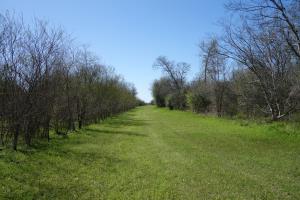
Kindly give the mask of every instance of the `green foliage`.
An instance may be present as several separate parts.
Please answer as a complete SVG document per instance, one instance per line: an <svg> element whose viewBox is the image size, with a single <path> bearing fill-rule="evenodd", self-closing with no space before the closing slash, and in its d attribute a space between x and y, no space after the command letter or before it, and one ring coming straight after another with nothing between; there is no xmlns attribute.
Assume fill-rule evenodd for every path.
<svg viewBox="0 0 300 200"><path fill-rule="evenodd" d="M223 111L225 115L230 116L235 116L238 112L238 96L235 90L234 89L232 82L228 82L222 83L225 84L224 96L223 103Z"/></svg>
<svg viewBox="0 0 300 200"><path fill-rule="evenodd" d="M187 74L190 69L190 65L184 62L177 63L168 59L164 56L158 57L153 65L154 68L160 68L165 75L166 76L159 79L155 81L152 86L152 94L155 100L158 107L163 107L167 106L171 110L175 109L182 110L186 109L186 89L187 83L186 85Z"/></svg>
<svg viewBox="0 0 300 200"><path fill-rule="evenodd" d="M142 107L105 121L100 124L91 125L63 139L55 134L49 143L41 144L35 148L26 148L19 151L0 150L0 199L170 199L300 199L299 177L300 173L300 162L299 158L300 150L300 129L284 123L258 124L249 122L241 124L239 121L196 115L190 112L170 111L152 106Z"/></svg>
<svg viewBox="0 0 300 200"><path fill-rule="evenodd" d="M147 105L147 103L140 99L137 99L137 106L143 106Z"/></svg>
<svg viewBox="0 0 300 200"><path fill-rule="evenodd" d="M200 90L196 91L190 92L187 94L187 99L188 105L193 112L200 113L207 112L209 111L209 107L211 104L212 103L209 97L209 93L204 91L199 91Z"/></svg>
<svg viewBox="0 0 300 200"><path fill-rule="evenodd" d="M163 77L158 80L155 80L152 86L152 93L155 103L158 107L164 107L166 106L166 102L167 96L171 93L172 89L171 84L169 79L165 77Z"/></svg>
<svg viewBox="0 0 300 200"><path fill-rule="evenodd" d="M186 97L185 92L175 92L170 94L165 98L166 106L171 110L175 109L178 110L184 110L186 107Z"/></svg>

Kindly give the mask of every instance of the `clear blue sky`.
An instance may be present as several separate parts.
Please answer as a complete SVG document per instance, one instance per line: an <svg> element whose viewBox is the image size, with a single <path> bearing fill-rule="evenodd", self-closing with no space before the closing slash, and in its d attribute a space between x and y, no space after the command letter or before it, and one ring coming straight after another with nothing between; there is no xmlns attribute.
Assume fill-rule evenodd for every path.
<svg viewBox="0 0 300 200"><path fill-rule="evenodd" d="M192 69L189 75L190 80L200 71L200 62L199 53L197 45L201 40L206 38L209 34L220 32L221 28L216 23L225 15L225 11L223 7L225 0L109 0L1 0L0 12L13 11L17 14L22 14L27 23L35 17L47 20L52 24L61 26L76 39L79 43L88 44L91 50L97 54L101 59L103 63L113 66L119 74L123 75L126 80L133 83L136 87L140 98L146 101L152 100L150 88L153 80L160 77L160 72L153 70L152 65L156 58L162 54L173 60L180 61L184 61L192 65Z"/></svg>

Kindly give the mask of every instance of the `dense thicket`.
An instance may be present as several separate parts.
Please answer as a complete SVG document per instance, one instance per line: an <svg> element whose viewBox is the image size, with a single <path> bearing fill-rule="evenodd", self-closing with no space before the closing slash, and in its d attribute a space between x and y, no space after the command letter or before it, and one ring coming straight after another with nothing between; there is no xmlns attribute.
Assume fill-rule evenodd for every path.
<svg viewBox="0 0 300 200"><path fill-rule="evenodd" d="M190 108L196 112L212 112L220 116L228 115L232 116L237 114L248 117L255 117L260 116L269 117L275 121L280 119L289 117L300 109L300 0L294 0L289 1L277 0L239 0L229 2L225 7L233 14L230 22L224 22L224 33L219 37L213 37L203 42L199 45L202 59L202 66L201 75L196 78L190 83L185 82L185 101L188 103L178 109L185 109ZM157 105L164 106L167 99L166 94L172 90L166 90L164 78L153 83L153 96ZM168 78L172 78L170 72Z"/></svg>
<svg viewBox="0 0 300 200"><path fill-rule="evenodd" d="M134 87L126 82L119 76L114 73L113 69L100 63L97 57L83 47L75 47L67 35L63 30L51 27L46 23L36 19L34 25L28 26L23 23L21 19L16 18L11 15L7 14L5 15L0 15L0 127L0 145L12 144L13 149L17 149L18 142L23 141L29 146L32 144L32 140L45 138L49 140L49 132L52 128L58 134L66 134L67 132L91 123L97 122L110 116L119 113L135 107L137 103L136 94Z"/></svg>

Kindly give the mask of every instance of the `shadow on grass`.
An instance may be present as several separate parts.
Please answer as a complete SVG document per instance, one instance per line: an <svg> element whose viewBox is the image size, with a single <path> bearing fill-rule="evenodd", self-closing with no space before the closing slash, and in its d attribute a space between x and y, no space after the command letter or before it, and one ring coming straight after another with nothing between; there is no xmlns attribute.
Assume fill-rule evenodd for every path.
<svg viewBox="0 0 300 200"><path fill-rule="evenodd" d="M51 171L58 171L63 172L64 170L67 174L73 171L63 165L63 161L66 162L81 164L81 166L88 166L100 160L106 163L106 166L113 166L118 163L123 162L115 155L101 150L101 145L94 149L89 147L93 140L91 138L78 136L68 139L57 137L52 138L49 143L45 141L41 141L37 142L30 147L20 147L18 151L14 151L8 149L1 153L0 157L5 163L9 164L18 165L18 169L21 171L27 172L28 166L40 165L51 166ZM63 160L62 163L58 162L59 160ZM107 169L101 169L106 171Z"/></svg>
<svg viewBox="0 0 300 200"><path fill-rule="evenodd" d="M267 128L271 131L269 132L280 133L282 135L287 135L291 136L295 135L296 136L300 134L300 125L299 123L289 122L274 122Z"/></svg>
<svg viewBox="0 0 300 200"><path fill-rule="evenodd" d="M138 133L131 131L124 131L110 130L100 129L88 128L83 129L89 132L97 133L102 134L122 135L133 136L138 136L145 137L148 135Z"/></svg>
<svg viewBox="0 0 300 200"><path fill-rule="evenodd" d="M136 136L147 137L147 135L131 131L113 130L102 129L94 128L88 126L80 130L77 130L68 134L64 136L56 135L52 135L49 143L45 140L34 140L34 141L30 148L25 145L20 145L18 151L25 154L29 154L37 152L46 151L53 148L57 149L61 148L65 144L73 144L75 145L83 142L73 138L69 140L69 135L74 134L79 134L92 136L88 132L98 133L102 134L121 135ZM148 121L144 120L136 119L135 109L127 112L123 114L118 115L105 120L102 125L106 128L113 128L111 129L123 128L127 126L146 126ZM0 150L1 153L1 147Z"/></svg>
<svg viewBox="0 0 300 200"><path fill-rule="evenodd" d="M94 193L88 185L80 181L85 175L80 174L82 169L95 173L101 171L101 173L114 173L118 165L129 161L120 158L115 152L107 150L101 146L114 141L113 135L122 135L130 137L146 137L148 136L134 131L126 130L121 129L128 127L146 126L147 122L144 120L136 119L136 115L133 111L105 120L102 125L86 127L79 131L69 134L70 137L63 137L56 135L51 135L50 143L45 140L34 141L33 145L29 148L22 145L17 152L4 150L0 152L0 161L4 165L15 170L13 174L8 171L4 178L11 180L18 185L25 185L29 188L39 188L39 191L32 191L27 195L28 199L44 197L55 199L58 196L67 198L69 196L73 195L74 191L78 191L76 195L81 196L87 192ZM20 199L19 193L6 193L2 196L12 199ZM104 135L111 135L111 137L100 137ZM58 184L64 179L65 184ZM5 185L13 185L10 181ZM10 190L14 191L16 190L13 186ZM34 177L28 179L22 177ZM24 175L19 177L18 173ZM36 180L43 180L37 182ZM78 177L76 180L74 177Z"/></svg>
<svg viewBox="0 0 300 200"><path fill-rule="evenodd" d="M28 147L21 145L17 153L5 151L6 152L1 151L0 158L6 158L4 161L11 164L18 164L23 163L25 165L19 168L22 172L22 167L26 167L30 162L35 163L41 161L37 157L44 157L41 162L50 166L54 169L64 171L64 170L60 163L54 162L56 158L62 158L83 164L83 165L90 164L98 160L102 160L111 165L121 162L118 157L113 154L103 152L101 149L97 149L97 144L95 149L89 149L89 144L93 143L96 141L89 137L84 137L84 135L96 137L102 134L131 136L134 137L147 137L147 135L132 131L118 130L113 130L130 126L146 126L147 122L144 120L135 119L136 114L133 111L125 113L107 120L100 127L87 127L78 132L70 133L79 136L71 137L63 137L55 135L52 135L50 142L43 140L34 142L32 146ZM27 157L21 160L18 157L18 152ZM109 136L107 139L110 141ZM107 129L111 128L111 130Z"/></svg>
<svg viewBox="0 0 300 200"><path fill-rule="evenodd" d="M125 114L122 114L118 116L113 117L110 119L104 122L105 126L112 128L118 128L126 126L143 126L147 125L147 124L146 120L145 120L136 119L135 116L136 116L133 111Z"/></svg>
<svg viewBox="0 0 300 200"><path fill-rule="evenodd" d="M76 195L81 196L88 192L92 194L93 192L89 186L80 180L81 178L86 176L81 174L81 170L92 171L96 172L101 171L102 173L116 171L115 166L120 163L126 162L113 153L102 150L100 145L93 148L89 148L91 138L80 137L76 137L68 139L63 139L56 137L48 143L45 141L37 143L33 147L21 149L18 152L5 150L0 155L0 163L8 169L4 173L0 173L3 177L0 179L6 180L5 189L11 192L5 192L1 196L8 199L22 199L26 197L26 199L41 199L46 197L46 199L55 199L58 197L62 197L62 199L66 199L71 196L76 192ZM27 191L20 193L16 187L20 185L24 186L31 191ZM32 188L40 188L37 192ZM61 184L59 181L65 181Z"/></svg>

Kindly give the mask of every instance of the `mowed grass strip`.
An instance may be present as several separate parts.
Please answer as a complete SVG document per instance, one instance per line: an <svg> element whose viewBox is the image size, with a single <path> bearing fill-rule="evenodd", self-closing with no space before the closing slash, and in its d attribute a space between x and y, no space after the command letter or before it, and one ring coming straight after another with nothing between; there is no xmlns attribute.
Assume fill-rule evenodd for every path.
<svg viewBox="0 0 300 200"><path fill-rule="evenodd" d="M260 125L252 123L246 125L237 121L197 115L189 112L171 111L150 106L144 106L108 120L100 124L92 125L79 132L70 134L68 138L62 138L54 137L49 144L45 144L35 149L27 149L16 152L5 150L0 151L0 199L300 199L300 132L287 130L280 124L266 124Z"/></svg>

